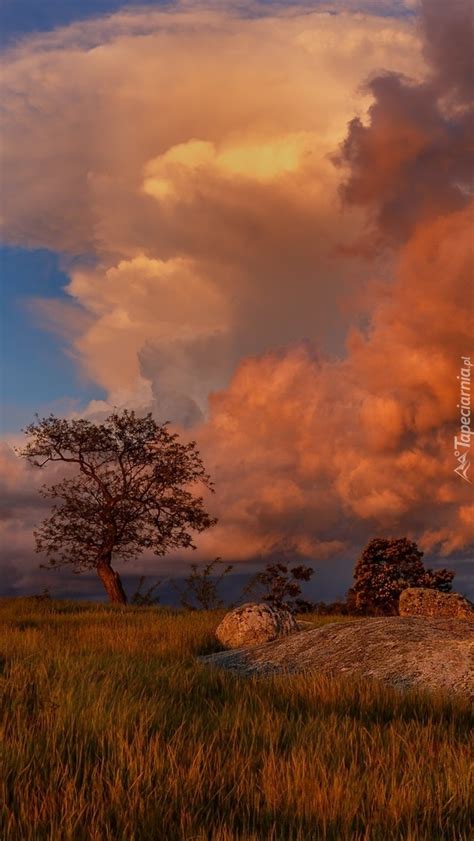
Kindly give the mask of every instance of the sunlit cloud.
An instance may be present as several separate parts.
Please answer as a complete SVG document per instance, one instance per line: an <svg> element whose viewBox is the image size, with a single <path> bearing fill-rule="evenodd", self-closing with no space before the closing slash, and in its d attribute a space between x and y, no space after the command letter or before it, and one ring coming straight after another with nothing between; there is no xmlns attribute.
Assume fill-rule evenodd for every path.
<svg viewBox="0 0 474 841"><path fill-rule="evenodd" d="M166 12L149 9L81 23L23 41L5 55L4 236L10 242L56 250L68 264L70 306L40 303L41 319L69 324L80 312L68 346L82 372L105 389L107 397L88 406L90 415L99 416L114 405L149 409L196 437L216 482L217 528L200 539L200 553L244 560L284 551L323 561L351 553L374 533L410 534L434 554L466 553L472 539L472 512L465 488L453 475L450 449L458 355L468 352L472 326L466 305L472 224L465 185L471 161L468 144L470 114L466 101L466 63L442 37L442 27L464 32L467 5L460 1L448 21L437 0L425 0L420 11L423 32L412 16L378 15L367 7L328 14L319 9L279 7L274 13L186 4Z"/></svg>

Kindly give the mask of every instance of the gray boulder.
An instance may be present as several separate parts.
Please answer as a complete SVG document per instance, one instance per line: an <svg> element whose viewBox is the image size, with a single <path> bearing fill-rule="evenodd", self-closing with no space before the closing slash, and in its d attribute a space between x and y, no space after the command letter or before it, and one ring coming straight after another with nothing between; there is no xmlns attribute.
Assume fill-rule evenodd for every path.
<svg viewBox="0 0 474 841"><path fill-rule="evenodd" d="M259 676L310 672L330 677L338 675L353 676L363 681L374 680L385 682L400 689L408 688L433 689L445 692L474 695L474 624L464 620L438 618L389 616L389 617L356 619L328 624L314 629L293 634L264 645L218 652L201 658L201 662L245 676Z"/></svg>
<svg viewBox="0 0 474 841"><path fill-rule="evenodd" d="M248 603L229 611L216 629L216 636L220 643L227 648L232 649L261 645L293 633L299 630L297 622L289 610L276 607L266 603Z"/></svg>
<svg viewBox="0 0 474 841"><path fill-rule="evenodd" d="M430 588L408 588L402 591L399 601L399 616L415 616L435 618L469 619L474 620L474 605L461 595L456 593L444 593Z"/></svg>

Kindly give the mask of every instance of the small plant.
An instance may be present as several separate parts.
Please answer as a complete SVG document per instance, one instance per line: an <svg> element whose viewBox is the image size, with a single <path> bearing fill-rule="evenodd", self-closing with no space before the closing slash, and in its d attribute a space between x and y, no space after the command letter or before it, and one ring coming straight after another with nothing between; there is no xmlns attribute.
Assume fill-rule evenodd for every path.
<svg viewBox="0 0 474 841"><path fill-rule="evenodd" d="M184 580L184 586L180 586L174 581L172 585L180 597L181 606L189 610L203 609L210 610L216 609L224 606L224 602L219 596L218 591L219 585L226 575L233 569L233 565L227 565L219 574L215 575L216 567L223 563L222 559L218 557L201 568L195 563L190 563L190 572Z"/></svg>
<svg viewBox="0 0 474 841"><path fill-rule="evenodd" d="M160 579L143 592L142 593L142 588L146 580L146 576L140 576L139 583L137 589L130 599L130 603L135 606L146 607L154 606L158 604L160 600L159 595L155 595L155 591L161 586L162 582Z"/></svg>
<svg viewBox="0 0 474 841"><path fill-rule="evenodd" d="M291 567L283 563L267 564L265 569L255 574L250 580L244 589L246 595L258 594L261 599L278 607L286 607L295 612L305 612L311 608L311 603L300 598L302 581L309 581L314 571L311 567L303 565Z"/></svg>

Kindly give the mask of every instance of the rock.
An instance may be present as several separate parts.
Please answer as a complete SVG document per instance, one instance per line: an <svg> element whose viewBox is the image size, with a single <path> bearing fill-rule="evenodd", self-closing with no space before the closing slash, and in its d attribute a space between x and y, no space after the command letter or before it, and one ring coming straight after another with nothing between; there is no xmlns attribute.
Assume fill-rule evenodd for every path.
<svg viewBox="0 0 474 841"><path fill-rule="evenodd" d="M297 623L297 629L303 631L308 630L314 627L314 625L312 622L303 620L298 620Z"/></svg>
<svg viewBox="0 0 474 841"><path fill-rule="evenodd" d="M201 658L201 662L212 666L224 668L245 676L314 672L325 675L348 675L364 680L373 679L385 682L400 689L409 688L434 689L451 693L474 694L474 624L461 620L398 616L394 617L367 618L327 624L321 627L297 633L262 646L215 653Z"/></svg>
<svg viewBox="0 0 474 841"><path fill-rule="evenodd" d="M232 649L260 645L298 631L298 624L288 609L278 608L266 603L247 603L230 611L224 618L216 629L217 639L227 648Z"/></svg>
<svg viewBox="0 0 474 841"><path fill-rule="evenodd" d="M443 593L434 589L422 588L407 588L401 592L399 603L399 616L417 616L462 619L470 619L474 621L474 605L458 593Z"/></svg>

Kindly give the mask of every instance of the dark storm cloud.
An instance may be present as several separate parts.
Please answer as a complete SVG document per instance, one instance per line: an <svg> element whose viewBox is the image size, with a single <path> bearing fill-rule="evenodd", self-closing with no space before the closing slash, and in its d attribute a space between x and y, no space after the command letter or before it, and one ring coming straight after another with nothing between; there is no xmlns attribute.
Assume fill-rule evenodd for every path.
<svg viewBox="0 0 474 841"><path fill-rule="evenodd" d="M473 47L474 43L473 9L472 0L423 0L421 7L421 20L425 36L425 53L433 68L435 80L439 91L453 94L462 102L468 102L472 100L474 73Z"/></svg>
<svg viewBox="0 0 474 841"><path fill-rule="evenodd" d="M374 98L366 124L359 118L353 119L336 162L347 167L349 174L341 189L343 198L348 204L368 207L375 226L370 235L373 247L385 241L402 241L407 239L419 223L462 208L469 202L473 165L472 142L473 133L472 82L473 59L471 46L474 42L471 3L460 0L448 4L439 0L425 0L422 7L421 23L424 37L424 51L430 63L429 77L421 83L414 82L397 73L379 74L369 82L368 87Z"/></svg>

